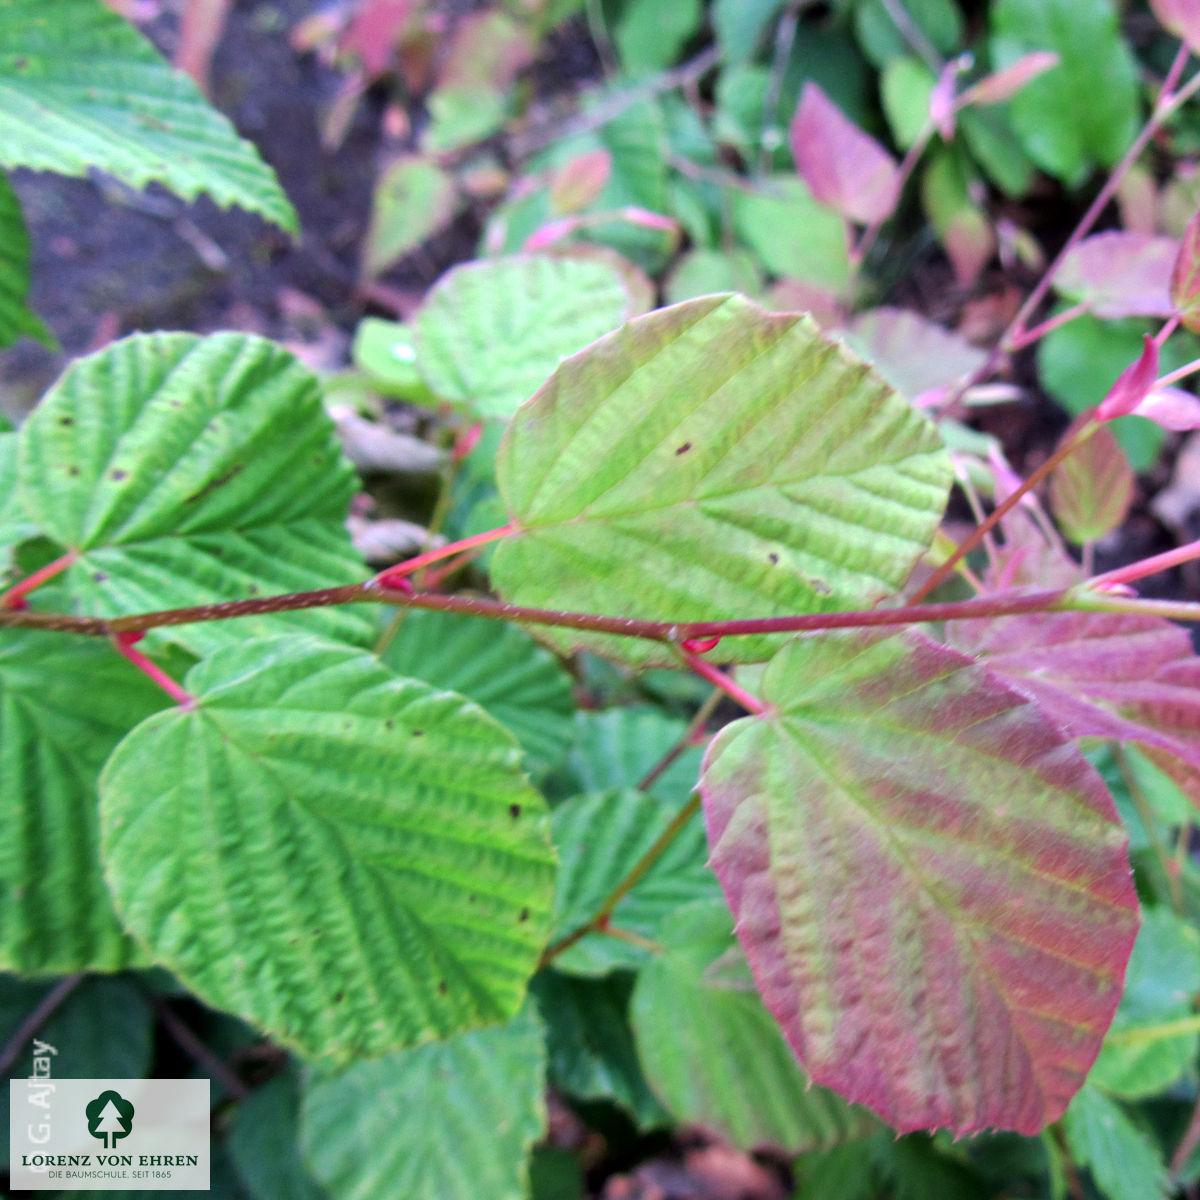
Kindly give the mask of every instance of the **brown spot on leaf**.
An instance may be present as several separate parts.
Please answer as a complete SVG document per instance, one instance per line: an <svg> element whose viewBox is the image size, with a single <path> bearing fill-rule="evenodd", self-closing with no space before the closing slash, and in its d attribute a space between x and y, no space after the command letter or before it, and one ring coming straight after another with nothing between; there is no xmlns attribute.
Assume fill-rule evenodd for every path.
<svg viewBox="0 0 1200 1200"><path fill-rule="evenodd" d="M110 478L115 481L119 481L127 478L128 472L119 468L113 470L110 475Z"/></svg>
<svg viewBox="0 0 1200 1200"><path fill-rule="evenodd" d="M510 815L513 819L517 819L521 814L522 810L520 804L511 804L509 808Z"/></svg>
<svg viewBox="0 0 1200 1200"><path fill-rule="evenodd" d="M692 442L685 442L677 448L675 452L676 456L682 455L689 451L692 447Z"/></svg>

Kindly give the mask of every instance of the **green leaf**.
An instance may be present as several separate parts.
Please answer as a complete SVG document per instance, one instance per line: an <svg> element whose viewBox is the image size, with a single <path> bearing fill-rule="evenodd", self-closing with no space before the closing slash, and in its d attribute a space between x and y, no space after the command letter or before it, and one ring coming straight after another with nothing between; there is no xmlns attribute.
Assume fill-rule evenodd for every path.
<svg viewBox="0 0 1200 1200"><path fill-rule="evenodd" d="M354 363L372 377L372 383L378 388L385 388L388 394L420 404L429 403L434 399L417 365L414 333L409 325L366 316L356 327L352 351Z"/></svg>
<svg viewBox="0 0 1200 1200"><path fill-rule="evenodd" d="M371 217L363 247L363 272L368 277L378 276L452 220L458 207L457 191L453 179L435 162L416 156L408 156L391 163L382 173L373 191Z"/></svg>
<svg viewBox="0 0 1200 1200"><path fill-rule="evenodd" d="M34 1056L49 1060L49 1083L56 1078L143 1078L149 1071L153 1046L154 1015L143 988L131 977L96 977L83 979L33 1035L42 1046L35 1046L33 1036L25 1043L9 1071L9 1078L28 1079L35 1076ZM7 1046L23 1024L61 981L34 981L3 974L0 978L0 1044ZM44 1105L34 1102L40 1089L23 1085L18 1093L28 1099L19 1115L22 1123L54 1125L55 1106L53 1092L40 1091ZM10 1089L7 1077L0 1080L0 1119L10 1128ZM0 1139L0 1166L8 1166L9 1139Z"/></svg>
<svg viewBox="0 0 1200 1200"><path fill-rule="evenodd" d="M239 138L231 123L208 104L191 79L170 67L141 35L99 0L57 0L49 7L41 0L5 0L0 6L0 165L45 170L81 177L98 168L137 189L156 182L188 200L204 192L220 207L235 205L256 213L291 232L298 231L296 214L274 175L251 144Z"/></svg>
<svg viewBox="0 0 1200 1200"><path fill-rule="evenodd" d="M237 1104L226 1144L241 1182L256 1200L323 1200L328 1195L318 1184L301 1156L299 1141L300 1092L298 1074L289 1069L255 1090Z"/></svg>
<svg viewBox="0 0 1200 1200"><path fill-rule="evenodd" d="M874 1130L876 1123L865 1111L852 1109L833 1093L811 1086L755 989L752 978L733 941L729 910L718 901L687 905L670 916L660 931L667 950L656 956L639 972L632 1005L634 1031L639 1054L651 1083L677 1119L711 1129L744 1150L767 1146L792 1154L825 1148Z"/></svg>
<svg viewBox="0 0 1200 1200"><path fill-rule="evenodd" d="M841 294L848 286L851 276L844 223L836 213L816 201L803 181L798 176L772 176L761 191L734 190L730 196L732 218L738 236L757 256L765 270L774 275L800 279Z"/></svg>
<svg viewBox="0 0 1200 1200"><path fill-rule="evenodd" d="M646 74L669 67L678 59L689 40L697 33L702 22L704 6L700 0L676 0L665 6L658 0L622 0L619 14L613 26L612 37L623 67L632 75Z"/></svg>
<svg viewBox="0 0 1200 1200"><path fill-rule="evenodd" d="M548 935L553 868L544 804L520 773L518 748L506 732L468 701L392 675L371 656L313 638L283 637L225 649L194 667L184 681L196 704L164 712L139 726L116 750L101 780L103 844L114 898L128 925L178 977L209 1003L244 1017L306 1054L376 1054L514 1014Z"/></svg>
<svg viewBox="0 0 1200 1200"><path fill-rule="evenodd" d="M37 535L37 528L24 515L17 500L16 489L18 442L17 434L0 432L0 570L8 569L11 558L11 549L21 542Z"/></svg>
<svg viewBox="0 0 1200 1200"><path fill-rule="evenodd" d="M673 622L750 618L867 606L898 589L933 536L949 485L949 460L932 427L847 350L824 339L808 317L766 313L741 297L715 296L686 302L633 321L565 364L517 415L501 444L496 476L516 531L498 544L491 567L495 586L512 603ZM546 637L562 650L583 646L641 665L672 665L674 656L660 644L555 631ZM779 637L726 638L719 653L726 662L769 657Z"/></svg>
<svg viewBox="0 0 1200 1200"><path fill-rule="evenodd" d="M1080 186L1094 165L1113 166L1132 142L1140 120L1137 67L1133 56L1121 37L1117 11L1111 0L998 0L989 10L992 33L991 48L994 67L1001 70L1032 50L1051 51L1059 54L1059 64L1028 82L1011 100L1012 124L1023 147L1038 166L1070 186Z"/></svg>
<svg viewBox="0 0 1200 1200"><path fill-rule="evenodd" d="M1193 1010L1192 999L1200 989L1200 930L1164 907L1145 907L1142 916L1142 926L1129 963L1124 993L1107 1040L1087 1081L1106 1091L1129 1098L1148 1097L1170 1086L1194 1063L1200 1034L1142 1040L1122 1040L1119 1035L1189 1016Z"/></svg>
<svg viewBox="0 0 1200 1200"><path fill-rule="evenodd" d="M783 0L714 0L712 7L712 21L717 42L723 53L723 66L738 64L754 57L769 24L783 7Z"/></svg>
<svg viewBox="0 0 1200 1200"><path fill-rule="evenodd" d="M665 714L655 707L643 704L610 708L602 711L580 711L575 714L574 743L564 771L567 794L586 793L625 788L635 788L664 755L674 747L686 731L687 722ZM701 756L699 747L688 747L647 790L677 807L681 806L697 785Z"/></svg>
<svg viewBox="0 0 1200 1200"><path fill-rule="evenodd" d="M947 1126L958 1134L992 1125L1031 1135L1059 1116L1090 1068L1118 1002L1138 920L1124 837L1110 795L1071 742L1033 704L995 679L973 659L911 632L894 635L847 633L795 638L767 666L760 689L766 712L726 727L710 746L701 783L713 859L761 991L803 1064L816 1080L872 1108L899 1131Z"/></svg>
<svg viewBox="0 0 1200 1200"><path fill-rule="evenodd" d="M870 1155L864 1154L862 1146L857 1143L847 1143L823 1152L814 1152L803 1156L796 1162L797 1187L794 1200L828 1200L831 1196L841 1200L876 1200L880 1193L875 1167Z"/></svg>
<svg viewBox="0 0 1200 1200"><path fill-rule="evenodd" d="M307 1087L301 1116L304 1151L313 1171L337 1200L524 1200L528 1189L527 1154L546 1124L544 1081L546 1056L543 1031L532 1006L528 1006L505 1026L461 1033L441 1043L411 1049L373 1061L357 1063L337 1075L318 1078Z"/></svg>
<svg viewBox="0 0 1200 1200"><path fill-rule="evenodd" d="M23 335L32 337L51 347L55 346L55 339L39 318L28 307L26 301L29 285L30 243L19 201L6 176L0 172L0 347L10 346Z"/></svg>
<svg viewBox="0 0 1200 1200"><path fill-rule="evenodd" d="M1010 104L966 108L957 114L957 122L965 144L973 157L995 184L1009 196L1020 197L1026 195L1032 183L1034 167L1028 155L1014 133Z"/></svg>
<svg viewBox="0 0 1200 1200"><path fill-rule="evenodd" d="M1073 1158L1088 1168L1099 1190L1110 1200L1151 1200L1156 1196L1164 1197L1174 1192L1166 1168L1151 1141L1129 1118L1120 1106L1090 1085L1082 1089L1066 1111L1063 1127Z"/></svg>
<svg viewBox="0 0 1200 1200"><path fill-rule="evenodd" d="M761 273L753 256L742 250L721 251L698 248L689 251L680 257L666 282L665 289L669 302L674 303L700 296L735 290L754 299L764 290Z"/></svg>
<svg viewBox="0 0 1200 1200"><path fill-rule="evenodd" d="M558 806L552 813L553 836L559 860L555 905L555 938L565 936L591 919L616 887L662 834L681 808L642 792L628 790L577 797ZM611 927L642 939L657 940L660 923L683 903L720 896L716 880L706 863L707 849L699 816L689 821L664 852L618 904L611 917ZM554 959L555 967L572 974L599 975L621 967L638 967L647 960L647 948L617 937L593 932Z"/></svg>
<svg viewBox="0 0 1200 1200"><path fill-rule="evenodd" d="M896 143L906 149L914 144L929 122L930 102L937 80L930 68L917 57L909 55L896 57L887 61L880 75L880 86L883 108Z"/></svg>
<svg viewBox="0 0 1200 1200"><path fill-rule="evenodd" d="M458 693L474 701L515 734L527 753L532 768L540 773L560 762L572 742L574 705L570 676L548 652L517 628L499 622L434 611L413 609L406 611L399 631L381 658L398 674L424 681L436 687Z"/></svg>
<svg viewBox="0 0 1200 1200"><path fill-rule="evenodd" d="M911 47L904 34L897 26L883 0L856 0L854 11L855 33L867 57L878 67L884 68L891 59L910 52ZM963 30L961 13L953 0L905 0L903 12L924 37L941 53L948 54L961 43Z"/></svg>
<svg viewBox="0 0 1200 1200"><path fill-rule="evenodd" d="M536 976L532 988L547 1027L547 1038L551 1085L570 1096L585 1100L608 1099L626 1109L642 1128L669 1124L668 1115L653 1095L641 1071L628 1022L628 1009L633 977L622 971L597 980L572 977L549 969Z"/></svg>
<svg viewBox="0 0 1200 1200"><path fill-rule="evenodd" d="M163 704L166 697L103 642L68 638L61 634L13 630L0 633L0 811L5 834L0 846L0 967L31 973L118 969L143 957L117 920L102 873L99 851L96 780L100 769L124 733Z"/></svg>
<svg viewBox="0 0 1200 1200"><path fill-rule="evenodd" d="M231 333L202 338L187 334L136 335L72 364L19 431L18 492L23 511L40 531L79 556L60 578L74 610L108 616L358 582L367 572L343 525L356 482L321 402L317 379L281 347L258 337ZM302 629L362 645L370 644L374 624L356 610L320 609L177 627L159 634L201 655L232 641Z"/></svg>
<svg viewBox="0 0 1200 1200"><path fill-rule="evenodd" d="M418 362L431 387L440 396L480 416L506 418L543 383L561 361L617 326L628 314L629 297L618 273L601 261L514 255L509 258L475 262L456 268L443 277L426 298L416 320Z"/></svg>

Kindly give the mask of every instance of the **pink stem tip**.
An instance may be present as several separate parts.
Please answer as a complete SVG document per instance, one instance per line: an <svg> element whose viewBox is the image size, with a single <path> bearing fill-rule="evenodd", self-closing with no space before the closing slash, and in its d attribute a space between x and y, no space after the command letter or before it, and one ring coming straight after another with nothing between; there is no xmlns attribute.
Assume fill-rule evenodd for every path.
<svg viewBox="0 0 1200 1200"><path fill-rule="evenodd" d="M115 633L112 640L118 652L161 688L182 708L191 710L195 705L195 697L185 691L159 667L143 654L134 648L135 644L143 638L145 634L138 632Z"/></svg>
<svg viewBox="0 0 1200 1200"><path fill-rule="evenodd" d="M77 558L76 551L70 551L17 583L0 597L0 606L19 610L28 607L25 598L28 594L68 568Z"/></svg>
<svg viewBox="0 0 1200 1200"><path fill-rule="evenodd" d="M449 543L439 548L411 558L386 569L374 578L371 585L387 589L411 592L411 585L407 585L407 577L428 565L494 541L500 540L514 532L514 525L508 524L461 540Z"/></svg>

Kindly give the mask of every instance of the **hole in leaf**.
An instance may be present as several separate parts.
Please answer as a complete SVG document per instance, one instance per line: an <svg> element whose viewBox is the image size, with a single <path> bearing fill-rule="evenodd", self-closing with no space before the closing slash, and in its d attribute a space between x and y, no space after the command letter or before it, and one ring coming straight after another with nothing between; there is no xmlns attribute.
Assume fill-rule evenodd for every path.
<svg viewBox="0 0 1200 1200"><path fill-rule="evenodd" d="M102 583L108 578L105 572L98 571L93 574L93 582Z"/></svg>
<svg viewBox="0 0 1200 1200"><path fill-rule="evenodd" d="M412 737L416 738L424 736L424 730L412 730Z"/></svg>
<svg viewBox="0 0 1200 1200"><path fill-rule="evenodd" d="M768 556L769 561L773 564L778 564L779 560L779 556L774 553L769 553Z"/></svg>
<svg viewBox="0 0 1200 1200"><path fill-rule="evenodd" d="M439 994L444 995L448 993L448 984L444 979L438 982L438 988Z"/></svg>
<svg viewBox="0 0 1200 1200"><path fill-rule="evenodd" d="M341 1003L344 999L345 995L344 991L338 991L333 998L333 1003Z"/></svg>
<svg viewBox="0 0 1200 1200"><path fill-rule="evenodd" d="M530 912L528 908L522 908L519 915L519 922L524 922L528 920L530 915Z"/></svg>
<svg viewBox="0 0 1200 1200"><path fill-rule="evenodd" d="M513 804L509 806L509 811L512 818L517 819L520 815L522 810L520 804Z"/></svg>
<svg viewBox="0 0 1200 1200"><path fill-rule="evenodd" d="M70 426L74 424L74 418L69 416L64 416L59 419L59 424L63 426Z"/></svg>

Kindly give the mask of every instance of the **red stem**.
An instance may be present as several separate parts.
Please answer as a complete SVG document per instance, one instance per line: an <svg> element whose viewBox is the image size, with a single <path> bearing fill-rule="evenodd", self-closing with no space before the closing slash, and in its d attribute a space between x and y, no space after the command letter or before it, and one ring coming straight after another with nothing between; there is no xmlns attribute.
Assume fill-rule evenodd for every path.
<svg viewBox="0 0 1200 1200"><path fill-rule="evenodd" d="M1089 588L1102 590L1107 587L1118 584L1124 584L1187 562L1200 558L1200 539L1177 548L1127 565L1096 576L1086 582Z"/></svg>
<svg viewBox="0 0 1200 1200"><path fill-rule="evenodd" d="M748 635L891 625L958 619L976 619L1044 612L1110 608L1119 598L1088 594L1085 601L1077 590L1052 589L1004 594L958 601L887 608L754 619L703 621L681 623L542 609L462 594L413 593L383 589L370 583L107 618L32 611L0 611L0 627L15 627L109 637L114 634L238 617L355 603L383 603L453 612L504 621L561 627L676 644L693 637ZM1121 600L1121 611L1131 611L1129 604L1148 606L1154 602Z"/></svg>
<svg viewBox="0 0 1200 1200"><path fill-rule="evenodd" d="M190 709L195 706L195 697L185 691L159 667L134 647L134 643L141 639L142 633L116 633L112 639L117 651L166 692L181 708Z"/></svg>
<svg viewBox="0 0 1200 1200"><path fill-rule="evenodd" d="M971 532L957 548L911 597L911 603L917 604L930 594L953 573L958 563L978 545L994 527L1070 454L1092 436L1100 423L1094 415L1079 426L1074 438L1060 446L1006 498L996 506L990 515Z"/></svg>
<svg viewBox="0 0 1200 1200"><path fill-rule="evenodd" d="M16 584L0 597L0 608L21 609L25 607L25 597L31 592L65 570L76 561L77 551L69 552L38 570Z"/></svg>
<svg viewBox="0 0 1200 1200"><path fill-rule="evenodd" d="M696 674L714 685L748 711L757 715L766 711L766 706L761 700L742 688L720 670L697 655L684 651L682 655L689 668Z"/></svg>
<svg viewBox="0 0 1200 1200"><path fill-rule="evenodd" d="M449 544L413 557L386 569L377 575L372 582L374 586L388 588L397 586L390 581L404 579L427 565L501 539L513 533L515 528L511 523Z"/></svg>

